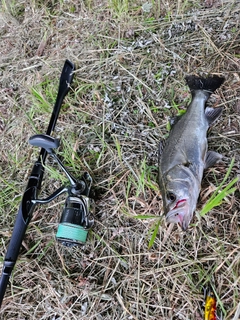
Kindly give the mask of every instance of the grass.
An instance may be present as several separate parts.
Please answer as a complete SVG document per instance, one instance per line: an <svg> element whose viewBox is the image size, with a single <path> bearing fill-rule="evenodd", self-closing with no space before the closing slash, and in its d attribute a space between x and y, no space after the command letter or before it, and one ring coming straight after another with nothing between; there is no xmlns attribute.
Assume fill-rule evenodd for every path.
<svg viewBox="0 0 240 320"><path fill-rule="evenodd" d="M60 113L54 136L62 138L58 152L61 159L75 176L80 177L85 170L93 176L96 202L95 223L85 246L78 248L65 248L56 243L55 236L65 199L63 195L51 204L37 207L26 234L16 267L3 303L0 319L93 320L107 319L198 320L203 319L203 287L212 282L218 301L218 312L222 311L225 320L236 319L239 306L239 179L239 116L239 31L236 27L239 19L239 5L236 1L214 2L207 8L207 2L191 1L101 1L24 1L3 1L0 8L1 41L0 90L0 163L0 232L1 238L0 267L4 257L24 189L38 150L27 143L31 135L46 131L57 91L58 81L65 58L72 61L77 65L74 81ZM205 74L224 74L226 82L211 99L210 104L224 106L223 116L209 131L209 148L235 160L231 165L224 163L206 171L203 180L198 212L188 232L184 233L176 226L166 225L162 212L162 202L157 183L158 151L159 140L168 135L168 117L182 113L191 98L184 77L190 73ZM46 163L46 172L40 197L45 198L67 180L50 158Z"/></svg>
<svg viewBox="0 0 240 320"><path fill-rule="evenodd" d="M230 174L232 170L234 162L234 157L231 162L230 166L223 180L220 184L207 202L203 209L201 210L200 215L203 216L207 214L211 210L215 207L220 205L221 204L223 199L227 197L229 195L233 193L237 190L237 187L231 187L234 185L239 181L238 177L237 177L228 183L226 187L223 188L223 190L220 190L226 181Z"/></svg>

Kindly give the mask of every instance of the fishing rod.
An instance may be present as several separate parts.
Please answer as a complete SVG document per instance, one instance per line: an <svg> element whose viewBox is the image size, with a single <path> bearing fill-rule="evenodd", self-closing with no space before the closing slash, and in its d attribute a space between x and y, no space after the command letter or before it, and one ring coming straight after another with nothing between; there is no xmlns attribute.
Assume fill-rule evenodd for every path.
<svg viewBox="0 0 240 320"><path fill-rule="evenodd" d="M26 187L18 212L9 244L5 257L0 282L0 308L2 303L9 279L18 257L21 245L28 226L31 220L36 205L48 203L63 193L67 192L68 194L57 231L56 237L58 241L67 246L71 246L81 244L86 242L88 231L93 226L93 220L89 219L92 204L92 200L89 197L92 180L91 176L86 171L79 180L72 176L68 170L64 166L56 154L54 150L58 148L61 140L50 136L55 127L63 100L69 90L73 78L74 64L68 60L66 60L62 70L56 101L52 113L46 134L38 134L33 136L29 139L29 143L33 146L41 148L37 161L35 162ZM52 156L69 180L69 185L62 186L51 195L45 199L39 199L38 194L40 193L42 181L44 174L44 167L47 155Z"/></svg>

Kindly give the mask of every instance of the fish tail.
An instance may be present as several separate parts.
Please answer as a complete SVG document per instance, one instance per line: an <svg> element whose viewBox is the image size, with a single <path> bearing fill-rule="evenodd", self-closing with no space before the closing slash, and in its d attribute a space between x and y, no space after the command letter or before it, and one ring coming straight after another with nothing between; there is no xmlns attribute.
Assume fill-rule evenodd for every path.
<svg viewBox="0 0 240 320"><path fill-rule="evenodd" d="M215 75L205 78L193 75L186 76L186 81L191 91L199 90L203 90L209 92L210 94L212 93L221 86L225 79L226 78Z"/></svg>

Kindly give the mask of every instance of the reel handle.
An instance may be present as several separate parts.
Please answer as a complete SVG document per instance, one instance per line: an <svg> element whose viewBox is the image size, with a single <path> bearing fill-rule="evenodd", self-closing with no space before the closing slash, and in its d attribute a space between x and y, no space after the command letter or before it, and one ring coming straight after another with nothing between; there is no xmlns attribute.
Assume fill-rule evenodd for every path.
<svg viewBox="0 0 240 320"><path fill-rule="evenodd" d="M60 139L54 138L48 135L44 134L37 134L30 137L29 142L32 146L44 148L47 152L51 154L52 150L51 152L52 149L56 149L59 147L60 143Z"/></svg>

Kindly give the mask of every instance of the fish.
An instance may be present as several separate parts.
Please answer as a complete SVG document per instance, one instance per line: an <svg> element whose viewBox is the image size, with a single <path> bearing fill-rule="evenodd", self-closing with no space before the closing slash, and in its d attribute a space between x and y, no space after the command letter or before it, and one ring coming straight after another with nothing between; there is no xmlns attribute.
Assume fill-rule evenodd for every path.
<svg viewBox="0 0 240 320"><path fill-rule="evenodd" d="M190 75L185 78L191 93L191 102L184 114L176 118L173 123L168 137L165 141L161 141L159 147L159 187L162 198L164 214L166 217L166 223L175 223L179 224L183 231L187 230L192 219L196 208L201 188L201 183L204 170L212 166L222 159L222 155L214 151L208 151L207 132L209 128L219 117L223 111L223 107L210 107L205 104L212 93L216 91L224 82L224 77L213 75L205 78L200 76Z"/></svg>

